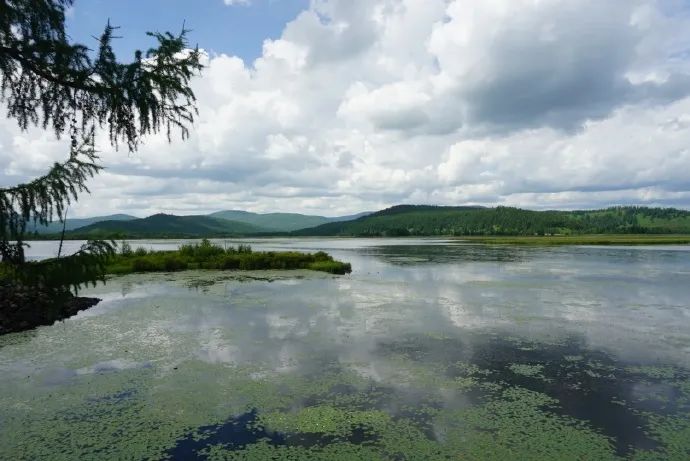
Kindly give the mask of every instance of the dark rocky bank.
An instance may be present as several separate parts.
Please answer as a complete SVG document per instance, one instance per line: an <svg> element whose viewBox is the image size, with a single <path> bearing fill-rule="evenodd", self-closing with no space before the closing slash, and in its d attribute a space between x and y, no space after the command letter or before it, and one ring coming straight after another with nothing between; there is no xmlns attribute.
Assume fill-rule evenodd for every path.
<svg viewBox="0 0 690 461"><path fill-rule="evenodd" d="M32 329L42 325L51 325L56 322L70 317L99 303L101 299L74 296L70 292L54 293L0 281L0 335Z"/></svg>

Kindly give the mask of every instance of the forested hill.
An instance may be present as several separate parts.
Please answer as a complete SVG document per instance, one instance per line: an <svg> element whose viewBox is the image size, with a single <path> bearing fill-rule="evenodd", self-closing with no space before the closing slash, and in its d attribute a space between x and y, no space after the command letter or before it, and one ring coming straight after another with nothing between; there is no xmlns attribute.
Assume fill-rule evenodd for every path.
<svg viewBox="0 0 690 461"><path fill-rule="evenodd" d="M230 225L231 234L260 233L277 233L293 231L317 226L322 224L355 219L370 213L362 213L350 216L330 217L307 215L292 213L269 213L261 214L237 210L228 210L214 213L207 215L193 217L193 221L204 222L203 218L208 217L226 221L233 221ZM199 229L187 229L184 223L190 221L176 220L177 216L171 215L161 215L157 218L142 222L136 223L132 226L113 223L101 225L104 221L136 221L138 217L122 214L108 216L85 218L68 218L64 230L82 232L83 228L90 226L85 233L95 234L120 230L131 233L134 229L143 229L149 232L158 233L165 233L169 230L162 225L172 223L176 232L196 234ZM64 224L58 220L45 226L29 223L28 234L40 234L49 236L61 233ZM219 224L206 221L215 232ZM250 226L241 226L242 223Z"/></svg>
<svg viewBox="0 0 690 461"><path fill-rule="evenodd" d="M297 236L422 236L445 235L529 235L626 233L630 234L649 233L667 233L690 234L690 212L668 208L618 207L599 210L575 211L536 211L507 207L488 208L480 207L453 207L401 205L380 211L353 221L330 223L313 228L292 232Z"/></svg>
<svg viewBox="0 0 690 461"><path fill-rule="evenodd" d="M274 227L264 227L252 223L219 218L230 214L218 213L219 217L201 216L180 216L159 214L142 219L100 221L80 228L67 231L66 236L71 239L112 238L188 238L286 235L299 236L422 236L448 235L469 236L577 235L590 234L690 234L690 212L676 209L633 207L619 207L600 210L576 211L536 211L507 207L488 208L482 207L448 207L419 205L400 205L373 213L350 221L329 222L312 228L301 229L288 233L275 230L280 226L303 225L307 220L300 218L291 223L295 216L274 214L268 215ZM54 232L49 238L59 238L59 232ZM251 220L260 215L247 214Z"/></svg>
<svg viewBox="0 0 690 461"><path fill-rule="evenodd" d="M229 210L215 213L208 216L222 219L249 224L262 229L267 232L286 232L315 227L325 223L345 221L355 219L368 213L350 216L329 217L289 213L269 213L261 214L238 210Z"/></svg>
<svg viewBox="0 0 690 461"><path fill-rule="evenodd" d="M138 219L137 217L124 214L115 214L114 215L86 218L68 218L64 225L65 230L68 231L87 226L98 222L109 221L128 221ZM53 234L60 233L63 228L63 223L59 221L55 221L45 226L43 226L35 222L30 222L27 227L27 232L33 234L33 233L44 234Z"/></svg>
<svg viewBox="0 0 690 461"><path fill-rule="evenodd" d="M241 236L261 233L265 230L249 224L204 216L179 216L163 214L158 214L146 218L127 221L103 221L71 231L65 235L69 238L85 239L94 238L186 238Z"/></svg>

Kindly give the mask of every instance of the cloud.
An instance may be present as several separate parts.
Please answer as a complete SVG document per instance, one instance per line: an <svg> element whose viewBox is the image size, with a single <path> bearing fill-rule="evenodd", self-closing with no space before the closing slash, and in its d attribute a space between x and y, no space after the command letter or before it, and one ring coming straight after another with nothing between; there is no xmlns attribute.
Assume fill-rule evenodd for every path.
<svg viewBox="0 0 690 461"><path fill-rule="evenodd" d="M241 5L249 5L251 0L223 0L224 4L228 6Z"/></svg>
<svg viewBox="0 0 690 461"><path fill-rule="evenodd" d="M336 215L404 203L515 205L537 208L578 208L630 203L690 207L690 182L683 177L690 164L690 15L677 3L658 0L526 0L477 2L469 0L316 0L288 24L280 37L264 41L262 57L251 63L223 54L209 56L203 77L194 82L200 114L189 141L168 143L163 136L149 138L138 154L129 155L111 150L104 137L99 142L107 172L92 183L93 194L79 201L75 216L117 211L144 214L160 211L195 213L231 208L265 211L281 210ZM11 121L0 121L0 185L37 175L51 162L64 156L65 147L40 130L21 133Z"/></svg>

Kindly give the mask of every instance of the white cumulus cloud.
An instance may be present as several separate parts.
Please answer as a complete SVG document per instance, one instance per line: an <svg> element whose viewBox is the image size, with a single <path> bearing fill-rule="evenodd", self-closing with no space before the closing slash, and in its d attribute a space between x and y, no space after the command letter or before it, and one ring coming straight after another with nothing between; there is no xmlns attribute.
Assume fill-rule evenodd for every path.
<svg viewBox="0 0 690 461"><path fill-rule="evenodd" d="M141 215L161 211L191 214L230 208L264 211L280 210L337 215L404 203L512 205L543 208L570 208L632 203L690 207L690 182L685 177L690 165L690 15L681 3L657 0L360 0L316 0L288 24L280 37L264 41L262 56L252 63L224 54L210 56L202 76L194 82L200 113L189 141L168 143L163 136L150 138L136 155L113 151L104 140L99 145L107 172L91 182L92 195L81 198L74 215L128 212ZM30 178L64 155L65 147L40 130L21 133L11 120L0 121L0 185Z"/></svg>

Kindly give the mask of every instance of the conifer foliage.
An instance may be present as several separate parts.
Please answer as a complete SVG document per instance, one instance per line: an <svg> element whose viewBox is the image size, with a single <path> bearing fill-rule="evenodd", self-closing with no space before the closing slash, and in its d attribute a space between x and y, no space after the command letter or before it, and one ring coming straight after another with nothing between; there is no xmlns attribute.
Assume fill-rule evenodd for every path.
<svg viewBox="0 0 690 461"><path fill-rule="evenodd" d="M88 192L86 181L100 171L94 141L97 130L105 130L113 147L124 145L130 152L137 150L143 136L164 131L170 139L175 130L185 139L196 114L195 98L189 82L202 68L199 49L189 49L184 28L180 34L149 33L159 44L146 52L136 51L131 63L118 62L112 47L116 27L107 24L94 51L79 43L71 43L65 31L65 13L74 0L0 0L0 99L7 110L8 117L15 119L23 131L33 126L53 131L58 138L68 136L71 141L69 154L64 162L55 164L45 175L27 183L0 189L0 259L7 272L23 283L45 286L56 283L62 286L78 288L81 283L92 282L102 277L105 261L114 251L112 243L89 242L75 255L40 263L27 263L24 259L24 238L28 223L33 221L44 225L56 219L63 220L66 207L83 192Z"/></svg>

